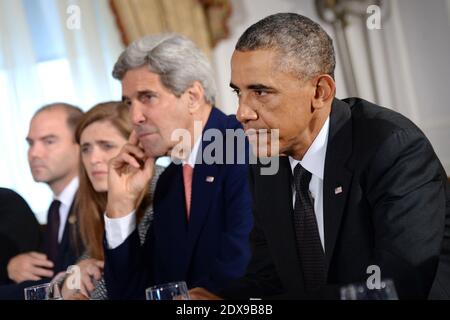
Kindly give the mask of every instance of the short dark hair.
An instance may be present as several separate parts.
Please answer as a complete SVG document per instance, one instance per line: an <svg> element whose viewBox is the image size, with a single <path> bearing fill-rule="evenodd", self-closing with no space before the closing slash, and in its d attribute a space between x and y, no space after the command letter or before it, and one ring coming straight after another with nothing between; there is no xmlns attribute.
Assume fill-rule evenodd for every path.
<svg viewBox="0 0 450 320"><path fill-rule="evenodd" d="M67 125L70 130L75 134L75 131L78 124L80 120L84 113L79 107L66 103L60 102L57 102L49 104L43 106L36 111L33 117L33 118L40 113L44 111L49 111L57 109L63 109L67 114Z"/></svg>
<svg viewBox="0 0 450 320"><path fill-rule="evenodd" d="M242 35L237 42L235 49L242 52L257 50L274 49L279 52L280 66L288 72L292 72L302 78L311 78L320 74L327 74L334 78L335 63L335 54L332 40L319 24L304 16L293 13L278 13L267 17L250 26Z"/></svg>

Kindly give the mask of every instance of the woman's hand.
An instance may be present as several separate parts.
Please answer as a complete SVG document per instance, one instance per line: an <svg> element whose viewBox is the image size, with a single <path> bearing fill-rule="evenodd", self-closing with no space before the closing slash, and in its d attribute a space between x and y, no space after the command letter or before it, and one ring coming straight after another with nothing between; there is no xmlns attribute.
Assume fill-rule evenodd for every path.
<svg viewBox="0 0 450 320"><path fill-rule="evenodd" d="M76 265L79 269L79 274L73 274L69 277L73 277L80 276L79 288L74 288L68 284L69 276L65 281L62 288L62 295L64 299L71 299L81 294L89 298L91 294L95 287L93 282L93 278L98 281L102 278L102 274L104 266L104 262L96 259L86 259L81 261ZM76 280L75 283L79 283Z"/></svg>

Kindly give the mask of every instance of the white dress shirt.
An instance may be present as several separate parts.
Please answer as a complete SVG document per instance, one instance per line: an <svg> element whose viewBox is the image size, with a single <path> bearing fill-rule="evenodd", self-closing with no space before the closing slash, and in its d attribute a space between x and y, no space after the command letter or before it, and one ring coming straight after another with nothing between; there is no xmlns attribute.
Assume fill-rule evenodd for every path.
<svg viewBox="0 0 450 320"><path fill-rule="evenodd" d="M136 228L136 219L135 210L123 217L117 218L109 218L106 214L104 215L105 223L105 230L107 243L109 249L114 249L121 245ZM188 158L187 161L182 160L182 164L189 164L193 169L195 166L196 158L198 153L201 141L201 137L196 141Z"/></svg>
<svg viewBox="0 0 450 320"><path fill-rule="evenodd" d="M324 240L323 204L323 183L324 169L329 129L329 116L319 133L301 161L296 160L290 156L289 159L293 175L296 164L300 163L302 167L312 174L311 180L309 186L309 190L314 201L314 210L317 222L320 239L323 248L325 251ZM293 208L295 204L295 191L293 186Z"/></svg>
<svg viewBox="0 0 450 320"><path fill-rule="evenodd" d="M79 185L79 181L78 177L74 177L71 181L63 190L58 196L54 196L54 200L59 200L61 203L59 210L60 223L58 233L58 242L61 243L69 212L71 207L76 193Z"/></svg>

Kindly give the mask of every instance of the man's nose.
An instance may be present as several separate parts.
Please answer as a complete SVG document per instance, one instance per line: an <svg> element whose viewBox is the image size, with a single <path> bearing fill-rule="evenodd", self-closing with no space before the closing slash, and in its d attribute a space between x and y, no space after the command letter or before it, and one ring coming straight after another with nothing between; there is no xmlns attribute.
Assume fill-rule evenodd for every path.
<svg viewBox="0 0 450 320"><path fill-rule="evenodd" d="M42 145L41 147L40 143L35 143L31 146L29 146L28 154L29 154L30 159L31 159L43 156L42 155L43 151Z"/></svg>
<svg viewBox="0 0 450 320"><path fill-rule="evenodd" d="M131 120L134 126L135 125L140 125L144 123L146 118L143 112L143 106L138 102L133 102L131 105L130 112L131 116Z"/></svg>
<svg viewBox="0 0 450 320"><path fill-rule="evenodd" d="M243 124L247 123L249 121L258 119L258 115L251 106L246 103L242 98L239 102L239 106L237 112L237 119Z"/></svg>

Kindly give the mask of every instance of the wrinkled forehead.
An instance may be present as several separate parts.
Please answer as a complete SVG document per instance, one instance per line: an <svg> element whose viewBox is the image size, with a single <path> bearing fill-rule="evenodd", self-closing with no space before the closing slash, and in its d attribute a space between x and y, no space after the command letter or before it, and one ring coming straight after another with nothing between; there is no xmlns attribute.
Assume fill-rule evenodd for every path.
<svg viewBox="0 0 450 320"><path fill-rule="evenodd" d="M128 93L135 91L145 90L151 88L156 87L158 88L163 86L160 75L156 73L151 71L147 65L142 66L128 70L125 74L121 81L123 94Z"/></svg>
<svg viewBox="0 0 450 320"><path fill-rule="evenodd" d="M274 81L277 75L280 75L281 68L280 61L281 54L277 51L273 49L263 49L265 50L242 51L235 50L231 60L231 82L238 86L244 86L257 83Z"/></svg>

